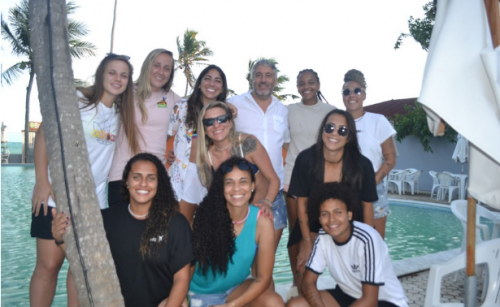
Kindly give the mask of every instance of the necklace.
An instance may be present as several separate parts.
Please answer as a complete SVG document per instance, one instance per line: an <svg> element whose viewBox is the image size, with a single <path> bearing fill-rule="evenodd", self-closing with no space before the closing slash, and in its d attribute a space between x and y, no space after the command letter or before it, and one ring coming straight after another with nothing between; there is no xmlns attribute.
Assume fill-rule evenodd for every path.
<svg viewBox="0 0 500 307"><path fill-rule="evenodd" d="M226 149L232 145L230 141L230 143L224 147L220 148L218 147L214 144L215 149L218 151L222 151Z"/></svg>
<svg viewBox="0 0 500 307"><path fill-rule="evenodd" d="M248 211L246 217L243 219L239 221L232 221L233 224L239 224L244 223L247 219L249 215L250 208L248 206Z"/></svg>
<svg viewBox="0 0 500 307"><path fill-rule="evenodd" d="M133 217L141 219L142 218L143 218L147 217L149 213L142 215L138 215L132 212L130 203L128 206L128 210Z"/></svg>

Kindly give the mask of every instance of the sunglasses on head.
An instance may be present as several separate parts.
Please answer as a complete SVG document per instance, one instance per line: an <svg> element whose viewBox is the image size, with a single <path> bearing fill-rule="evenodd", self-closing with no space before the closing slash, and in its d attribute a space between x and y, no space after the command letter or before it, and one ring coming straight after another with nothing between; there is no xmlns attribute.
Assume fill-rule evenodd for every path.
<svg viewBox="0 0 500 307"><path fill-rule="evenodd" d="M230 173L233 170L234 166L237 166L239 170L246 171L250 169L251 169L251 167L248 161L244 160L243 160L238 163L239 164L233 165L227 164L223 164L221 167L224 174Z"/></svg>
<svg viewBox="0 0 500 307"><path fill-rule="evenodd" d="M213 118L207 118L202 120L204 126L208 127L213 126L216 120L219 124L225 123L228 121L229 117L230 116L226 114Z"/></svg>
<svg viewBox="0 0 500 307"><path fill-rule="evenodd" d="M362 91L364 91L364 89L360 88L354 88L352 91L353 93L357 95L361 95ZM349 96L351 94L351 90L350 89L346 89L342 91L343 96Z"/></svg>
<svg viewBox="0 0 500 307"><path fill-rule="evenodd" d="M349 131L350 130L346 127L348 126L340 126L337 128L336 127L334 124L330 124L328 123L324 125L323 130L324 132L329 134L334 132L337 129L337 131L340 136L344 137L348 135Z"/></svg>
<svg viewBox="0 0 500 307"><path fill-rule="evenodd" d="M122 57L128 60L130 60L130 56L125 55L121 55L113 53L108 53L107 52L106 57L116 58L114 57Z"/></svg>

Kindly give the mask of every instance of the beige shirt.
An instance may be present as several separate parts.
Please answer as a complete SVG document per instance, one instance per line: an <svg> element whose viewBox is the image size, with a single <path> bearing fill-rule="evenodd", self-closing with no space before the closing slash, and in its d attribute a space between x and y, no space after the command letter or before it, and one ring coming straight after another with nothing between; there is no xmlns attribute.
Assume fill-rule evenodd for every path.
<svg viewBox="0 0 500 307"><path fill-rule="evenodd" d="M335 106L324 103L318 100L318 102L311 106L302 104L302 102L288 105L288 125L290 129L290 143L288 152L286 157L285 174L285 186L289 185L295 160L299 153L316 143L321 122L326 114L335 108Z"/></svg>
<svg viewBox="0 0 500 307"><path fill-rule="evenodd" d="M175 103L181 98L171 90L167 94L163 91L150 94L152 95L145 100L145 104L148 111L148 119L146 123L142 123L142 114L139 108L137 99L134 99L134 114L137 127L141 135L138 140L141 152L147 152L155 155L165 164L166 160L165 156L166 152L167 135L170 117ZM129 147L127 138L123 130L123 124L120 123L118 134L118 139L111 168L109 175L109 181L114 181L121 180L124 168L129 159L133 156Z"/></svg>

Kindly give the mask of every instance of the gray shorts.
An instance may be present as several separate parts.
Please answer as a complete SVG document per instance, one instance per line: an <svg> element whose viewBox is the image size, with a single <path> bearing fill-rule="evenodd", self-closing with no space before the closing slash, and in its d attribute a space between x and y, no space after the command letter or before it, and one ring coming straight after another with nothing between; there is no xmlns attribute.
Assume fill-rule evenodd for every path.
<svg viewBox="0 0 500 307"><path fill-rule="evenodd" d="M391 211L389 207L389 202L387 196L387 191L382 181L377 185L377 187L378 201L377 201L373 203L374 213L374 218L377 219L381 218L386 217L391 214Z"/></svg>
<svg viewBox="0 0 500 307"><path fill-rule="evenodd" d="M274 218L274 229L277 230L285 228L287 225L287 210L286 205L283 194L283 190L280 190L277 195L274 201L272 206L272 210Z"/></svg>

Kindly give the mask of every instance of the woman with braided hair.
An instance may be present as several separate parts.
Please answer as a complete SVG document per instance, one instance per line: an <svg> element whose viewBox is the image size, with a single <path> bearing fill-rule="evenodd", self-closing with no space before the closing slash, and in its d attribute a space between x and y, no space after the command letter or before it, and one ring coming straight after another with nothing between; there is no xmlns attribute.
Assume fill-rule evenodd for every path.
<svg viewBox="0 0 500 307"><path fill-rule="evenodd" d="M297 77L297 89L302 98L302 102L288 105L288 121L290 132L290 143L286 158L284 190L286 193L286 201L288 217L289 232L290 234L297 220L297 197L288 193L288 190L295 161L300 152L313 145L317 138L317 134L320 127L321 119L330 111L336 108L328 103L320 91L320 80L317 73L311 69L305 69L300 71ZM288 247L289 256L293 274L294 284L296 284L296 261L298 253L298 245Z"/></svg>
<svg viewBox="0 0 500 307"><path fill-rule="evenodd" d="M266 217L262 217L258 208L250 204L255 190L255 177L251 165L247 160L237 157L233 157L221 164L215 173L207 195L197 210L193 224L193 247L197 265L192 267L194 273L190 286L190 302L192 307L221 306L284 306L282 298L276 293L269 289L274 263L274 236L270 235L274 229L272 220ZM254 266L255 277L251 275Z"/></svg>
<svg viewBox="0 0 500 307"><path fill-rule="evenodd" d="M366 91L367 85L363 73L355 69L351 69L344 75L344 84L342 88L343 101L347 111L352 115L356 123L357 133L361 153L369 159L373 165L377 187L378 201L373 204L374 217L370 218L373 222L375 228L384 239L385 235L385 229L387 216L391 213L387 196L387 192L386 188L383 184L383 180L395 166L396 160L395 145L392 137L397 133L387 119L382 115L363 111L363 103L366 98Z"/></svg>
<svg viewBox="0 0 500 307"><path fill-rule="evenodd" d="M175 198L165 167L155 155L147 153L141 153L129 160L124 169L122 183L126 198L129 202L129 206L116 206L102 211L104 227L116 268L117 273L126 306L180 306L185 298L188 290L190 275L190 264L193 258L190 226L184 216L178 212L178 204ZM52 223L52 233L57 244L64 252L65 246L62 237L69 225L69 220L64 213L56 213L53 208L54 221Z"/></svg>

